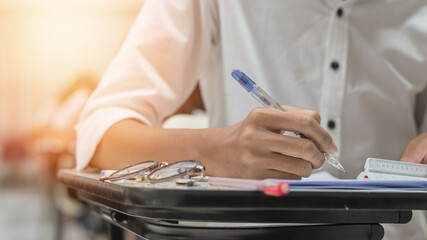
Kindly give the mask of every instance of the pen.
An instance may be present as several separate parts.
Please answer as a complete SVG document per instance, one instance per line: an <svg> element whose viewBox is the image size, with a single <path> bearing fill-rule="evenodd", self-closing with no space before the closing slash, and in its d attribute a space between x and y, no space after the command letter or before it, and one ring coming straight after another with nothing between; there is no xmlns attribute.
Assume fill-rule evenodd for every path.
<svg viewBox="0 0 427 240"><path fill-rule="evenodd" d="M241 188L253 190L262 190L266 195L275 196L281 196L287 194L289 191L289 184L286 182L277 182L265 180L254 180L234 178L208 177L207 181L209 185L223 186Z"/></svg>
<svg viewBox="0 0 427 240"><path fill-rule="evenodd" d="M238 69L234 69L232 72L232 77L239 82L241 86L247 90L250 94L264 106L267 107L272 106L277 109L285 112L285 109L279 104L260 87L252 80L246 75ZM334 167L338 169L343 172L346 172L341 164L335 156L327 153L319 149L323 153L325 157L325 161L332 165ZM297 136L308 139L306 136L300 133L293 133Z"/></svg>

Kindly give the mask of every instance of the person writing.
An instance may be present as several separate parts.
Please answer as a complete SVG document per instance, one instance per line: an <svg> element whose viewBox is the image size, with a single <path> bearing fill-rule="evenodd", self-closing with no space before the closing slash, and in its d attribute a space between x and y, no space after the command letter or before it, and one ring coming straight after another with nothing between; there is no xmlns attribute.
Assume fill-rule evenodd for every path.
<svg viewBox="0 0 427 240"><path fill-rule="evenodd" d="M205 1L183 0L177 1L147 0L122 47L84 108L77 126L77 169L81 170L89 166L105 169L118 169L137 162L152 160L171 162L188 159L198 160L204 164L208 175L259 179L270 178L296 179L310 175L313 170L320 168L340 178L355 178L363 169L364 161L370 157L427 163L427 47L427 2L423 0L373 1L342 1L338 0L300 1ZM161 129L161 124L165 118L175 112L191 94L198 84L211 128L203 129ZM279 103L284 104L285 112L272 108L262 108L229 76L234 68L239 68L252 78ZM339 150L340 161L347 172L342 172L324 163L323 152L334 153ZM280 134L282 130L302 133L310 139L292 137ZM416 238L415 230L401 236ZM398 234L393 233L396 239L401 239Z"/></svg>
<svg viewBox="0 0 427 240"><path fill-rule="evenodd" d="M377 157L415 162L427 162L427 134L426 87L427 27L419 23L426 21L427 2L419 1L370 2L364 1L268 1L159 1L146 2L119 53L109 67L98 87L87 103L77 127L77 168L82 169L89 165L104 169L118 169L133 163L151 159L170 162L194 158L204 164L208 175L249 178L299 178L309 176L313 170L322 167L324 160L323 152L336 153L340 148L340 160L347 172L341 172L327 165L321 168L340 178L353 178L360 172L367 157ZM162 121L179 108L193 91L198 83L211 127L206 129L160 129ZM250 75L280 103L284 103L285 112L272 108L260 108L229 75L236 66ZM280 134L282 130L302 133L310 139L297 138Z"/></svg>

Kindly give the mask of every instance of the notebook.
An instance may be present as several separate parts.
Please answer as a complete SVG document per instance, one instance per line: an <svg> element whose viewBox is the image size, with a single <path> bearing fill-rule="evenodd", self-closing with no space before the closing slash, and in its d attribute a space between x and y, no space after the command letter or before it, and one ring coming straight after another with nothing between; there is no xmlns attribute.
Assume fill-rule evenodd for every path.
<svg viewBox="0 0 427 240"><path fill-rule="evenodd" d="M423 164L419 164L374 158L368 158L365 163L365 170L359 174L357 180L342 180L325 178L327 179L304 179L304 181L295 181L285 180L289 183L291 190L302 190L313 189L324 190L338 189L357 190L355 191L364 190L395 191L405 191L409 190L418 191L427 191L427 165ZM277 179L269 179L275 181L280 181Z"/></svg>

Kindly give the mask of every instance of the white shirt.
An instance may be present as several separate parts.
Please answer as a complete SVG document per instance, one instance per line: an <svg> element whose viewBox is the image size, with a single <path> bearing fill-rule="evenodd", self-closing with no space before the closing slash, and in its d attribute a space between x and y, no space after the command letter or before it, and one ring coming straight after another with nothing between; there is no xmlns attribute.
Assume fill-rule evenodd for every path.
<svg viewBox="0 0 427 240"><path fill-rule="evenodd" d="M195 1L191 0L169 1L154 0L146 2L123 46L105 74L101 82L84 109L77 127L77 168L82 169L88 164L99 142L109 127L121 120L129 118L137 119L149 125L159 126L165 117L171 114L185 101L199 81L204 102L211 126L228 126L244 119L252 109L260 106L230 75L233 68L241 69L282 104L319 111L322 117L322 126L329 131L340 149L340 160L348 173L344 175L326 164L323 169L340 178L354 178L360 172L367 157L374 157L399 160L409 142L421 132L427 131L426 97L421 99L418 95L426 89L427 75L427 0L339 0L293 1L289 0L261 1Z"/></svg>

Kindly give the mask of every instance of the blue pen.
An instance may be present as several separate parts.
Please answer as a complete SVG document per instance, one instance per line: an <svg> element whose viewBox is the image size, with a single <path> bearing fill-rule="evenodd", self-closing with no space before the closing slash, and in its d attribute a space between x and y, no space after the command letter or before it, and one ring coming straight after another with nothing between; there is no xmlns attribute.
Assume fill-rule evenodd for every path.
<svg viewBox="0 0 427 240"><path fill-rule="evenodd" d="M264 106L267 107L272 106L277 109L285 112L285 109L279 104L250 78L238 69L233 69L232 74L233 78L239 82L243 88L244 88L257 100ZM323 153L325 157L325 161L332 165L334 167L338 169L343 172L346 172L341 164L338 160L336 156L327 153L319 149ZM304 135L300 133L293 133L296 135L303 138L308 138Z"/></svg>

